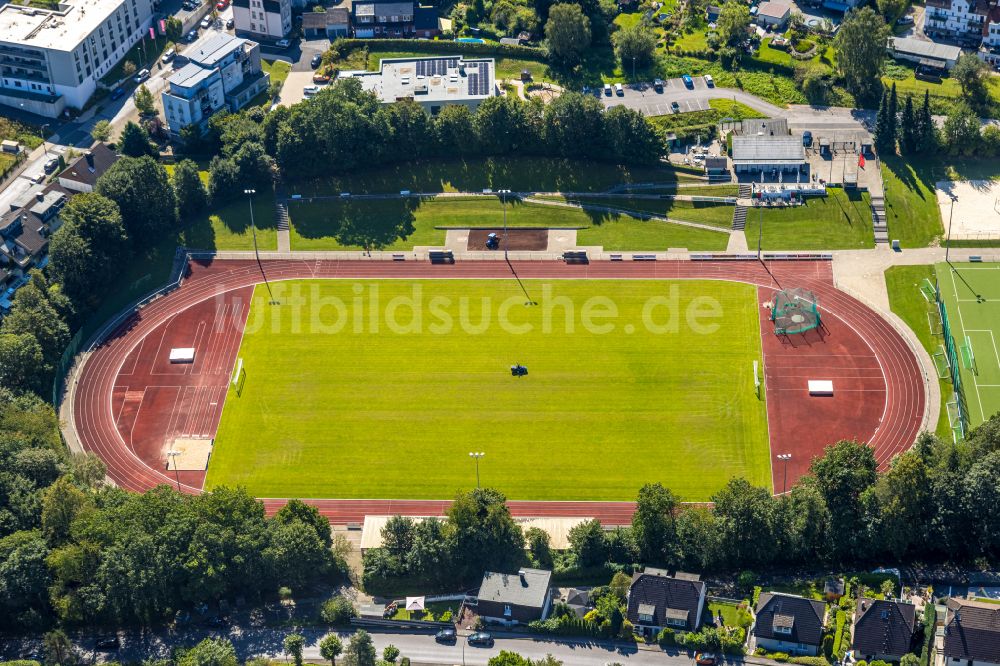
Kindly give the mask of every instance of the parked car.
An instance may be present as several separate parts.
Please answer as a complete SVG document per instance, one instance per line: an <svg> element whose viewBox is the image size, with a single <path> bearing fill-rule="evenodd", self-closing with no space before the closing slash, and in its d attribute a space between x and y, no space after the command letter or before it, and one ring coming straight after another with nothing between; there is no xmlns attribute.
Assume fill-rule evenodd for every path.
<svg viewBox="0 0 1000 666"><path fill-rule="evenodd" d="M220 0L216 4L216 9L219 11L223 11L228 8L229 4L230 4L230 0Z"/></svg>
<svg viewBox="0 0 1000 666"><path fill-rule="evenodd" d="M678 102L674 100L671 104L671 108L673 113L679 113L680 111L680 107Z"/></svg>
<svg viewBox="0 0 1000 666"><path fill-rule="evenodd" d="M605 83L603 87L604 92L605 96L610 96L613 94L613 90L611 85L606 83Z"/></svg>
<svg viewBox="0 0 1000 666"><path fill-rule="evenodd" d="M457 640L457 634L455 629L442 629L435 634L435 640L440 643L455 643Z"/></svg>
<svg viewBox="0 0 1000 666"><path fill-rule="evenodd" d="M318 93L321 89L316 85L308 85L303 88L303 95L306 97L310 97Z"/></svg>
<svg viewBox="0 0 1000 666"><path fill-rule="evenodd" d="M58 166L59 162L57 158L52 158L45 162L43 169L45 173L48 174L52 173Z"/></svg>
<svg viewBox="0 0 1000 666"><path fill-rule="evenodd" d="M150 74L149 70L144 68L137 73L134 78L135 83L140 84L149 79Z"/></svg>
<svg viewBox="0 0 1000 666"><path fill-rule="evenodd" d="M232 17L228 18L225 25L226 29L233 29L234 27L234 19L235 18Z"/></svg>
<svg viewBox="0 0 1000 666"><path fill-rule="evenodd" d="M98 637L95 642L95 650L106 651L117 650L120 646L120 642L118 636L111 635L107 636Z"/></svg>
<svg viewBox="0 0 1000 666"><path fill-rule="evenodd" d="M703 78L705 79L706 85L710 88L714 87L714 80L712 76L708 74L705 74Z"/></svg>
<svg viewBox="0 0 1000 666"><path fill-rule="evenodd" d="M910 15L906 15L897 19L897 25L910 25L914 24L914 17Z"/></svg>
<svg viewBox="0 0 1000 666"><path fill-rule="evenodd" d="M313 75L312 80L314 84L321 85L325 85L330 83L331 79L329 75L318 72Z"/></svg>
<svg viewBox="0 0 1000 666"><path fill-rule="evenodd" d="M467 640L469 645L475 646L493 647L494 641L492 635L486 632L477 632L470 635Z"/></svg>
<svg viewBox="0 0 1000 666"><path fill-rule="evenodd" d="M812 145L813 139L812 132L808 130L803 132L802 137L803 146L808 148Z"/></svg>
<svg viewBox="0 0 1000 666"><path fill-rule="evenodd" d="M662 79L656 78L653 83L654 90L659 93L663 93L665 83Z"/></svg>
<svg viewBox="0 0 1000 666"><path fill-rule="evenodd" d="M122 87L118 87L114 89L109 98L113 101L120 99L125 95L125 91Z"/></svg>
<svg viewBox="0 0 1000 666"><path fill-rule="evenodd" d="M693 88L693 80L691 76L685 73L682 77L682 81L687 88Z"/></svg>
<svg viewBox="0 0 1000 666"><path fill-rule="evenodd" d="M287 38L276 41L275 46L280 49L285 49L290 46L290 42Z"/></svg>
<svg viewBox="0 0 1000 666"><path fill-rule="evenodd" d="M322 54L318 53L311 58L310 65L312 69L318 68L322 62Z"/></svg>
<svg viewBox="0 0 1000 666"><path fill-rule="evenodd" d="M205 16L200 23L200 27L203 29L209 28L212 24L212 20L210 16Z"/></svg>
<svg viewBox="0 0 1000 666"><path fill-rule="evenodd" d="M198 28L193 29L187 34L186 39L187 42L192 43L196 41L198 37Z"/></svg>
<svg viewBox="0 0 1000 666"><path fill-rule="evenodd" d="M161 62L165 64L170 63L174 59L176 55L176 51L173 47L164 52L161 58Z"/></svg>
<svg viewBox="0 0 1000 666"><path fill-rule="evenodd" d="M614 84L615 94L620 97L624 96L624 91L623 87L621 83L618 83Z"/></svg>
<svg viewBox="0 0 1000 666"><path fill-rule="evenodd" d="M715 656L709 654L703 653L696 653L695 659L698 666L715 666L717 661Z"/></svg>

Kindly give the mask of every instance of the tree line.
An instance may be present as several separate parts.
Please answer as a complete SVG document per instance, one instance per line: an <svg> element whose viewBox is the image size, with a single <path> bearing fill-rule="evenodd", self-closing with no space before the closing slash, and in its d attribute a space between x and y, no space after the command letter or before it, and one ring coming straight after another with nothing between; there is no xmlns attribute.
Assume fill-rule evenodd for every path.
<svg viewBox="0 0 1000 666"><path fill-rule="evenodd" d="M394 585L407 576L433 586L476 583L484 570L513 571L523 564L553 568L557 576L604 569L630 572L637 565L715 572L765 569L779 567L919 561L963 562L1000 556L1000 520L992 509L1000 500L1000 414L973 431L963 443L946 442L924 432L912 449L898 455L881 475L872 449L859 442L840 441L811 462L810 471L787 493L779 496L736 477L711 496L711 507L685 506L680 498L659 483L642 486L631 525L606 531L596 519L579 524L569 532L570 550L564 554L551 551L545 532L521 534L507 512L500 491L485 489L461 496L445 519L418 521L396 516L384 527L382 548L365 551L364 584L377 587L384 581ZM477 505L484 520L471 529L463 517ZM467 551L466 539L475 545Z"/></svg>
<svg viewBox="0 0 1000 666"><path fill-rule="evenodd" d="M96 455L69 455L61 441L54 409L36 396L0 389L0 629L40 629L56 623L66 626L86 624L146 624L170 618L177 610L241 596L253 599L274 595L281 586L297 589L340 575L342 551L333 547L329 523L312 507L294 500L268 519L261 504L244 491L221 488L208 495L188 496L163 486L141 495L104 485L105 467Z"/></svg>

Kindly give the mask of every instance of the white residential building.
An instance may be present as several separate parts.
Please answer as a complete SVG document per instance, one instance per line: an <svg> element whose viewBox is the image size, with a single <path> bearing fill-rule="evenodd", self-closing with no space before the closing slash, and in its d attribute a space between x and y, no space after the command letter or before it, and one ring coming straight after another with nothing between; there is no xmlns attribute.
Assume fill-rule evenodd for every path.
<svg viewBox="0 0 1000 666"><path fill-rule="evenodd" d="M463 105L475 110L482 101L498 94L495 76L495 64L492 58L465 59L461 56L435 57L422 58L382 59L379 72L348 72L341 76L359 78L363 88L376 94L383 103L411 100L419 104L431 115L436 115L443 107L451 105Z"/></svg>
<svg viewBox="0 0 1000 666"><path fill-rule="evenodd" d="M1000 6L993 6L986 18L983 34L983 41L979 51L979 57L995 67L1000 68Z"/></svg>
<svg viewBox="0 0 1000 666"><path fill-rule="evenodd" d="M953 40L964 46L978 47L983 39L986 19L996 5L996 0L926 0L924 33L933 38L943 38Z"/></svg>
<svg viewBox="0 0 1000 666"><path fill-rule="evenodd" d="M97 83L141 38L148 36L153 14L152 0L64 0L55 10L26 7L10 3L0 6L0 103L49 117L57 117L67 107L82 108L96 89Z"/></svg>
<svg viewBox="0 0 1000 666"><path fill-rule="evenodd" d="M239 36L247 37L260 41L269 41L280 40L288 35L292 27L292 0L232 0L235 33Z"/></svg>
<svg viewBox="0 0 1000 666"><path fill-rule="evenodd" d="M174 73L168 80L169 87L161 95L166 120L171 134L177 137L183 128L193 124L202 126L213 113L226 106L231 112L242 108L269 86L269 74L262 71L259 46L256 42L222 33L217 33L201 44L192 46L183 53L190 61Z"/></svg>

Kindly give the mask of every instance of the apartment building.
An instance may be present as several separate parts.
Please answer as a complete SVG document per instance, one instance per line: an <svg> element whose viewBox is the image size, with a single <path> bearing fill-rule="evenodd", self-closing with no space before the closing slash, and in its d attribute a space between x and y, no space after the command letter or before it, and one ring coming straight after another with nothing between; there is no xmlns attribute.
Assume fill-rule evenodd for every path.
<svg viewBox="0 0 1000 666"><path fill-rule="evenodd" d="M391 0L355 0L352 6L352 13L351 20L355 38L371 38L384 37L401 38L414 37L416 30L416 3L412 0L407 1Z"/></svg>
<svg viewBox="0 0 1000 666"><path fill-rule="evenodd" d="M203 126L211 115L224 107L232 111L239 110L269 86L269 74L262 70L259 43L222 33L217 33L201 44L196 44L183 53L190 60L168 79L169 88L161 94L167 124L172 135L177 137L182 129L192 124Z"/></svg>
<svg viewBox="0 0 1000 666"><path fill-rule="evenodd" d="M941 38L956 41L962 46L978 47L983 40L984 33L987 29L987 18L996 6L996 0L926 0L924 32L931 38Z"/></svg>
<svg viewBox="0 0 1000 666"><path fill-rule="evenodd" d="M983 31L983 40L980 48L978 54L981 59L1000 69L1000 6L992 6L986 18Z"/></svg>
<svg viewBox="0 0 1000 666"><path fill-rule="evenodd" d="M280 40L288 35L292 27L292 0L233 0L233 6L234 26L237 36L247 37L260 41L269 41Z"/></svg>
<svg viewBox="0 0 1000 666"><path fill-rule="evenodd" d="M117 64L133 45L148 34L153 15L152 0L66 0L50 10L7 3L0 7L0 103L48 117L57 117L68 107L81 109L96 90L98 80Z"/></svg>

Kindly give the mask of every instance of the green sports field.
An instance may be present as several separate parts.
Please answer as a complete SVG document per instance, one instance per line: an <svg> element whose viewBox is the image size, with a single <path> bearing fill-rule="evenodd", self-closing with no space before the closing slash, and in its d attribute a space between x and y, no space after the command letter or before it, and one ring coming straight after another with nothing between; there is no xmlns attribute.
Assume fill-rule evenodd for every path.
<svg viewBox="0 0 1000 666"><path fill-rule="evenodd" d="M753 387L753 362L761 360L757 297L753 286L719 281L613 281L591 280L524 281L524 287L536 305L529 307L516 280L303 280L273 284L279 305L268 305L266 291L257 288L239 354L246 372L240 393L230 387L205 486L242 485L260 497L446 499L476 483L472 451L486 452L479 466L483 484L498 487L512 499L632 500L643 483L661 481L687 500L704 500L733 476L744 476L754 484L771 487L766 409ZM511 377L510 365L527 366L527 377Z"/></svg>
<svg viewBox="0 0 1000 666"><path fill-rule="evenodd" d="M935 267L942 295L945 302L953 336L958 347L965 346L966 336L971 343L973 364L969 368L965 362L960 365L970 427L977 426L1000 410L1000 317L1000 264L978 263L974 264L964 263L950 264L942 263Z"/></svg>

